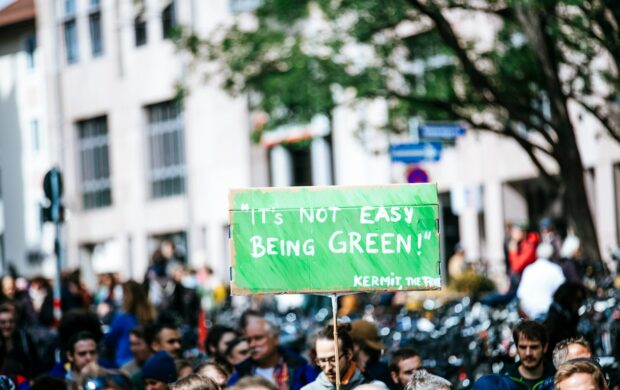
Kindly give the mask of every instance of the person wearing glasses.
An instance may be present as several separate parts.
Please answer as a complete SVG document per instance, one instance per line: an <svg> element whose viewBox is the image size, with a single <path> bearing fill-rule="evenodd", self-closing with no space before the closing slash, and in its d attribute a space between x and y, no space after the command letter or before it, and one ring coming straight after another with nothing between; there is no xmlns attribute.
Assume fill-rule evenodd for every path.
<svg viewBox="0 0 620 390"><path fill-rule="evenodd" d="M255 314L245 317L243 330L250 349L250 357L238 365L236 371L230 379L228 384L232 386L240 379L249 376L260 376L273 383L281 390L298 390L302 387L316 378L317 372L304 358L286 349L279 347L279 329L270 321Z"/></svg>
<svg viewBox="0 0 620 390"><path fill-rule="evenodd" d="M338 360L341 388L343 390L348 390L353 389L363 384L372 384L383 389L387 389L386 385L382 382L373 380L363 374L355 362L353 354L353 341L350 334L351 328L351 324L340 324L337 328L338 357L336 357L333 325L329 325L323 328L317 335L314 342L314 347L315 361L322 371L315 381L303 387L302 390L313 390L336 389L336 360Z"/></svg>

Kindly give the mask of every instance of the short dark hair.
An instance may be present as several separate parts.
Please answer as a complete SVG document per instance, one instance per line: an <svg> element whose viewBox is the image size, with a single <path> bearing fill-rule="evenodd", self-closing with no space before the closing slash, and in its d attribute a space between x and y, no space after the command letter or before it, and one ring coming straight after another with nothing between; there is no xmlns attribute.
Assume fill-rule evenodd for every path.
<svg viewBox="0 0 620 390"><path fill-rule="evenodd" d="M146 332L144 327L140 325L136 325L129 333L141 339L146 341Z"/></svg>
<svg viewBox="0 0 620 390"><path fill-rule="evenodd" d="M226 356L230 355L236 346L240 344L240 343L248 340L244 337L239 336L237 337L227 343L227 345L225 353Z"/></svg>
<svg viewBox="0 0 620 390"><path fill-rule="evenodd" d="M350 323L339 323L337 326L337 330L338 338L342 343L342 351L339 351L342 353L353 350L353 341L350 332L352 328ZM313 349L315 348L317 340L322 339L334 340L334 326L330 324L322 328L317 334L314 340Z"/></svg>
<svg viewBox="0 0 620 390"><path fill-rule="evenodd" d="M513 329L513 338L515 345L518 345L519 340L520 336L530 340L536 340L540 341L543 347L547 345L548 341L548 337L546 328L541 324L535 321L523 320Z"/></svg>
<svg viewBox="0 0 620 390"><path fill-rule="evenodd" d="M217 352L217 347L221 339L224 335L228 333L234 333L237 337L238 332L231 328L226 326L220 325L214 325L209 331L207 337L205 341L205 348L209 354L211 352L209 348L214 348Z"/></svg>
<svg viewBox="0 0 620 390"><path fill-rule="evenodd" d="M80 341L88 340L92 340L95 344L97 344L97 340L95 336L91 333L87 331L81 331L70 337L67 346L67 352L73 354L75 345L77 343Z"/></svg>
<svg viewBox="0 0 620 390"><path fill-rule="evenodd" d="M420 356L418 352L412 348L401 348L394 352L389 362L389 371L394 372L398 374L400 372L399 363L404 360L412 358L418 356Z"/></svg>
<svg viewBox="0 0 620 390"><path fill-rule="evenodd" d="M172 329L178 331L178 327L174 324L169 322L156 322L151 325L146 329L145 334L145 340L149 346L154 342L159 340L159 336L163 329Z"/></svg>

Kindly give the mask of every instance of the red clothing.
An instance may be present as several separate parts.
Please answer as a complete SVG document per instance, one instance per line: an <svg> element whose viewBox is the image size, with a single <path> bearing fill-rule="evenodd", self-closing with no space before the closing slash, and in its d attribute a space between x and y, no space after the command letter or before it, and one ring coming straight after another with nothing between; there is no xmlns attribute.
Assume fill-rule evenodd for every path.
<svg viewBox="0 0 620 390"><path fill-rule="evenodd" d="M540 242L540 235L534 231L527 234L526 238L520 241L517 250L509 250L509 259L511 270L514 273L521 274L525 268L536 260L536 251L537 247Z"/></svg>

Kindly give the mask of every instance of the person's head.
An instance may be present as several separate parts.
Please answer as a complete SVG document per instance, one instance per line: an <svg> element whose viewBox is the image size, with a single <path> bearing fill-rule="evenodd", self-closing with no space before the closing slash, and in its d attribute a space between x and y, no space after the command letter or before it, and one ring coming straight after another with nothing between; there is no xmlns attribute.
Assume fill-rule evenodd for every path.
<svg viewBox="0 0 620 390"><path fill-rule="evenodd" d="M0 331L6 339L10 339L15 329L16 315L15 309L13 305L6 303L1 305L0 306Z"/></svg>
<svg viewBox="0 0 620 390"><path fill-rule="evenodd" d="M130 347L130 351L134 357L137 365L141 367L152 354L152 350L146 340L144 328L140 326L136 326L130 333L129 337Z"/></svg>
<svg viewBox="0 0 620 390"><path fill-rule="evenodd" d="M192 374L193 374L193 369L192 364L189 360L183 359L176 359L175 362L176 367L177 371L177 378L180 379L184 378Z"/></svg>
<svg viewBox="0 0 620 390"><path fill-rule="evenodd" d="M144 365L141 372L147 390L166 390L169 384L174 383L177 379L177 372L174 360L170 354L164 351L161 351L154 354Z"/></svg>
<svg viewBox="0 0 620 390"><path fill-rule="evenodd" d="M526 230L523 224L513 224L510 231L510 235L511 239L518 242L525 238Z"/></svg>
<svg viewBox="0 0 620 390"><path fill-rule="evenodd" d="M229 342L228 342L225 354L226 361L232 366L236 366L245 360L250 356L250 350L249 345L245 337L237 337Z"/></svg>
<svg viewBox="0 0 620 390"><path fill-rule="evenodd" d="M229 377L229 373L220 365L216 363L209 362L199 365L193 372L202 376L207 377L214 381L220 389L226 388Z"/></svg>
<svg viewBox="0 0 620 390"><path fill-rule="evenodd" d="M607 390L608 388L604 375L597 363L589 359L575 359L563 363L558 369L554 378L554 386L556 390Z"/></svg>
<svg viewBox="0 0 620 390"><path fill-rule="evenodd" d="M191 374L169 385L168 389L173 390L220 390L220 388L214 381L207 377L202 376L197 374Z"/></svg>
<svg viewBox="0 0 620 390"><path fill-rule="evenodd" d="M208 354L218 359L222 359L225 355L228 342L229 342L238 336L236 331L229 327L220 325L216 325L211 328L209 332L205 341L205 346Z"/></svg>
<svg viewBox="0 0 620 390"><path fill-rule="evenodd" d="M581 255L580 244L580 240L576 236L570 235L564 239L560 252L560 256L564 258L577 258Z"/></svg>
<svg viewBox="0 0 620 390"><path fill-rule="evenodd" d="M2 294L6 297L12 299L15 297L16 289L16 279L13 275L9 274L5 274L2 278L1 282Z"/></svg>
<svg viewBox="0 0 620 390"><path fill-rule="evenodd" d="M178 329L174 325L167 323L158 323L151 326L147 336L147 340L152 351L156 352L163 351L167 352L174 357L177 358L181 356L181 338Z"/></svg>
<svg viewBox="0 0 620 390"><path fill-rule="evenodd" d="M520 359L522 367L528 370L534 370L539 368L543 362L543 356L547 348L548 338L546 330L544 326L538 322L525 320L519 323L513 330L513 339L517 349L517 353Z"/></svg>
<svg viewBox="0 0 620 390"><path fill-rule="evenodd" d="M103 333L99 319L95 313L82 309L75 309L63 314L58 330L58 338L61 346L66 350L70 350L69 341L75 334L82 331L86 331L95 337L95 341L98 343L103 337Z"/></svg>
<svg viewBox="0 0 620 390"><path fill-rule="evenodd" d="M262 377L254 376L249 376L241 379L230 389L233 390L279 390L277 386L273 383L266 379Z"/></svg>
<svg viewBox="0 0 620 390"><path fill-rule="evenodd" d="M554 253L554 249L552 244L545 242L541 242L543 243L538 244L536 251L536 255L538 259L546 259L548 260L552 258Z"/></svg>
<svg viewBox="0 0 620 390"><path fill-rule="evenodd" d="M571 338L563 340L556 344L552 354L553 365L557 368L562 364L567 361L578 358L591 358L592 356L590 345L582 336L577 338Z"/></svg>
<svg viewBox="0 0 620 390"><path fill-rule="evenodd" d="M410 348L403 348L393 352L389 365L390 376L393 382L398 385L402 390L412 378L414 372L422 368L423 364L421 357L416 351Z"/></svg>
<svg viewBox="0 0 620 390"><path fill-rule="evenodd" d="M272 360L278 356L279 330L272 322L264 318L258 317L250 317L244 330L247 338L250 349L250 358L259 364L263 364Z"/></svg>
<svg viewBox="0 0 620 390"><path fill-rule="evenodd" d="M80 331L69 339L67 353L67 359L71 364L72 370L76 373L80 373L84 367L93 362L97 362L98 354L96 337L90 333L85 331Z"/></svg>
<svg viewBox="0 0 620 390"><path fill-rule="evenodd" d="M316 362L328 380L332 383L336 383L336 360L339 361L341 378L347 372L353 361L353 341L350 335L351 328L351 324L339 324L337 329L338 337L338 347L339 357L335 354L334 331L333 325L329 325L321 329L316 336L314 344Z"/></svg>
<svg viewBox="0 0 620 390"><path fill-rule="evenodd" d="M501 374L488 374L483 376L476 380L471 389L472 390L517 390L521 387L511 380L509 376Z"/></svg>
<svg viewBox="0 0 620 390"><path fill-rule="evenodd" d="M65 380L60 378L55 378L48 375L43 375L34 379L34 383L30 386L30 390L67 390L68 388L67 384Z"/></svg>
<svg viewBox="0 0 620 390"><path fill-rule="evenodd" d="M130 280L122 284L123 298L123 312L134 315L140 324L145 325L152 321L154 317L154 311L152 306L142 285L132 280Z"/></svg>
<svg viewBox="0 0 620 390"><path fill-rule="evenodd" d="M577 314L586 296L586 289L581 283L566 282L558 287L553 296L553 301L559 304L562 308L567 310L574 315Z"/></svg>
<svg viewBox="0 0 620 390"><path fill-rule="evenodd" d="M405 387L405 390L451 390L451 383L444 378L428 373L425 369L421 369L414 372L410 381Z"/></svg>
<svg viewBox="0 0 620 390"><path fill-rule="evenodd" d="M361 368L365 368L367 364L377 362L380 358L385 347L380 338L376 325L366 320L356 320L351 323L351 330L350 334L354 343L354 357L357 363Z"/></svg>

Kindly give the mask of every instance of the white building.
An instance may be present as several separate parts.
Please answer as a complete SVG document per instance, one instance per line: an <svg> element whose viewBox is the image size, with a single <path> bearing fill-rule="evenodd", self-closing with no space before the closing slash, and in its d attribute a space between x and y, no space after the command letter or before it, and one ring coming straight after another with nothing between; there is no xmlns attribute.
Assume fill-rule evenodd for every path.
<svg viewBox="0 0 620 390"><path fill-rule="evenodd" d="M50 151L46 146L49 140L46 116L46 99L44 83L44 68L42 64L40 51L37 47L34 5L33 0L22 0L7 5L0 10L0 261L3 272L9 264L16 265L21 272L30 272L40 266L46 251L52 249L43 245L43 237L48 233L41 222L40 205L42 198L41 182L44 174L49 167Z"/></svg>
<svg viewBox="0 0 620 390"><path fill-rule="evenodd" d="M66 246L65 267L80 267L84 273L118 271L125 277L142 278L151 254L162 239L172 239L177 245L178 254L193 265L211 264L223 279L227 273L227 198L229 188L251 186L249 122L245 99L231 99L214 84L197 84L180 105L177 99L177 84L185 78L184 62L169 37L179 24L203 33L231 16L228 1L165 1L63 0L37 2L37 27L45 62L51 64L46 80L50 103L48 114L59 143L58 162L63 169L65 185L64 201L69 213L64 231Z"/></svg>

